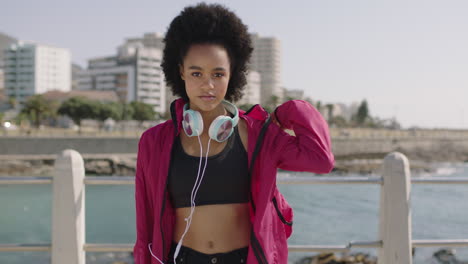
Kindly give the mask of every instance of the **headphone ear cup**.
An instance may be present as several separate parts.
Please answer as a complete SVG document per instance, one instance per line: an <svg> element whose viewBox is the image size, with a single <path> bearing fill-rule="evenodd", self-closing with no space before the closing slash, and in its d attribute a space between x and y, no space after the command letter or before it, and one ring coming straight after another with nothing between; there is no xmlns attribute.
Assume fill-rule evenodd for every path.
<svg viewBox="0 0 468 264"><path fill-rule="evenodd" d="M201 114L197 111L194 111L190 109L186 110L184 110L184 114L182 123L184 131L185 131L186 135L190 137L194 136L198 136L202 134L203 130L203 122Z"/></svg>
<svg viewBox="0 0 468 264"><path fill-rule="evenodd" d="M234 129L232 118L231 118L227 116L218 116L212 123L210 126L208 133L211 139L215 140L218 142L223 142L229 138L232 134Z"/></svg>

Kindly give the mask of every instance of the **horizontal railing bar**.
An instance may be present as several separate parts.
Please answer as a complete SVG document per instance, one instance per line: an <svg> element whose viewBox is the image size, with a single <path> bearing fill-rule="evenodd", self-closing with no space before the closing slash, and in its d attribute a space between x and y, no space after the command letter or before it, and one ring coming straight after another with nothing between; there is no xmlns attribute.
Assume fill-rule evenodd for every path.
<svg viewBox="0 0 468 264"><path fill-rule="evenodd" d="M468 184L468 177L464 178L460 177L430 177L428 178L413 178L411 179L411 183L416 184Z"/></svg>
<svg viewBox="0 0 468 264"><path fill-rule="evenodd" d="M84 247L84 251L89 252L132 252L133 250L134 244L85 244Z"/></svg>
<svg viewBox="0 0 468 264"><path fill-rule="evenodd" d="M349 244L350 247L353 248L382 248L382 241L351 241Z"/></svg>
<svg viewBox="0 0 468 264"><path fill-rule="evenodd" d="M446 240L412 240L412 243L413 247L467 247L468 245L468 239L448 239Z"/></svg>
<svg viewBox="0 0 468 264"><path fill-rule="evenodd" d="M301 176L295 177L279 177L277 181L280 184L382 184L383 182L382 177L358 177L336 176ZM95 185L130 185L134 184L135 176L86 176L84 180L84 184ZM18 176L16 177L0 177L0 184L52 184L53 177L48 176L40 177L34 177ZM431 177L429 178L412 178L410 183L417 184L468 184L468 178L454 177Z"/></svg>
<svg viewBox="0 0 468 264"><path fill-rule="evenodd" d="M53 177L28 177L18 176L16 177L0 177L0 185L5 184L5 185L10 184L52 184Z"/></svg>
<svg viewBox="0 0 468 264"><path fill-rule="evenodd" d="M298 245L288 246L288 251L291 252L347 252L351 249L345 245L325 246L316 246Z"/></svg>
<svg viewBox="0 0 468 264"><path fill-rule="evenodd" d="M41 251L50 252L52 247L51 248L51 244L0 244L0 252L19 252L32 251L36 252Z"/></svg>
<svg viewBox="0 0 468 264"><path fill-rule="evenodd" d="M347 252L354 248L382 248L382 241L352 241L347 245L292 245L288 247L289 252Z"/></svg>
<svg viewBox="0 0 468 264"><path fill-rule="evenodd" d="M382 184L383 181L381 177L358 177L336 176L295 176L291 177L280 177L277 179L277 183L282 184Z"/></svg>
<svg viewBox="0 0 468 264"><path fill-rule="evenodd" d="M354 248L382 248L382 241L352 241L347 245L292 245L288 247L289 252L347 252ZM468 247L468 239L447 239L445 240L412 240L412 247ZM85 244L83 247L84 251L89 252L132 252L133 250L134 244ZM51 251L51 244L0 244L0 252L16 252L39 251Z"/></svg>
<svg viewBox="0 0 468 264"><path fill-rule="evenodd" d="M88 185L130 185L134 184L135 178L134 176L86 176L84 180L84 183Z"/></svg>

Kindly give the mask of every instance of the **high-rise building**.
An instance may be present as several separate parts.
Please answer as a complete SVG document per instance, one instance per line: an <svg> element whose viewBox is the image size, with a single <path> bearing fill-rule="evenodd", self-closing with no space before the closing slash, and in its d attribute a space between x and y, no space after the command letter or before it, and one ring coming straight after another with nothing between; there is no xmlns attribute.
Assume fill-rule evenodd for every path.
<svg viewBox="0 0 468 264"><path fill-rule="evenodd" d="M106 90L115 91L122 102L140 101L152 105L156 112L163 113L166 108L166 102L165 97L166 91L163 74L161 67L162 50L154 48L147 48L136 42L131 42L118 47L118 54L114 56L95 58L88 61L88 69L83 71L78 79L78 90Z"/></svg>
<svg viewBox="0 0 468 264"><path fill-rule="evenodd" d="M3 69L0 69L0 94L3 94L4 86L4 73Z"/></svg>
<svg viewBox="0 0 468 264"><path fill-rule="evenodd" d="M163 40L164 36L162 34L154 32L149 32L151 33L145 33L142 38L127 38L124 44L125 45L141 43L144 47L149 48L156 48L162 50L164 49L164 45Z"/></svg>
<svg viewBox="0 0 468 264"><path fill-rule="evenodd" d="M262 37L257 34L251 34L252 41L254 49L252 55L250 68L260 73L261 77L261 92L260 99L262 105L266 105L277 104L283 101L284 94L281 85L281 41L273 37Z"/></svg>
<svg viewBox="0 0 468 264"><path fill-rule="evenodd" d="M0 97L3 98L7 96L4 93L4 52L6 52L6 49L10 47L13 44L17 42L17 39L2 33L0 33Z"/></svg>
<svg viewBox="0 0 468 264"><path fill-rule="evenodd" d="M4 66L4 54L5 50L9 48L12 44L16 43L18 40L12 37L7 35L0 32L0 68L1 70Z"/></svg>
<svg viewBox="0 0 468 264"><path fill-rule="evenodd" d="M71 89L71 55L69 50L40 44L19 42L10 46L4 53L5 89L7 97L14 97L21 105L30 96L43 93L51 90L68 91Z"/></svg>
<svg viewBox="0 0 468 264"><path fill-rule="evenodd" d="M244 94L242 98L237 102L237 105L249 104L251 105L258 104L260 103L261 81L261 76L258 72L254 71L250 71L247 76L247 84L244 90Z"/></svg>

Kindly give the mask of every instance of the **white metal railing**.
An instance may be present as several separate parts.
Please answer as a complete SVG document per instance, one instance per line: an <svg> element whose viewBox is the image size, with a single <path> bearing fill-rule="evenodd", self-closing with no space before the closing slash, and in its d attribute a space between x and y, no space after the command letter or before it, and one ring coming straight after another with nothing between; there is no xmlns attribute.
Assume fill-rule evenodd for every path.
<svg viewBox="0 0 468 264"><path fill-rule="evenodd" d="M379 241L352 241L345 245L292 245L288 247L290 252L346 252L354 248L378 248L378 264L405 264L412 263L411 251L412 247L432 247L436 246L459 247L468 247L468 239L430 240L411 240L411 210L409 199L411 184L468 184L468 178L447 177L411 178L408 160L402 153L392 152L385 157L381 177L316 176L302 177L285 177L277 180L278 184L377 184L381 186L379 231ZM53 191L52 244L0 244L0 252L25 251L51 251L52 263L71 263L84 264L86 252L131 252L134 244L86 244L84 237L85 230L84 221L84 185L134 185L134 177L109 176L85 177L83 157L77 152L73 150L64 150L56 159L54 177L0 177L0 184L53 184ZM56 250L51 246L56 243L60 244L62 249Z"/></svg>

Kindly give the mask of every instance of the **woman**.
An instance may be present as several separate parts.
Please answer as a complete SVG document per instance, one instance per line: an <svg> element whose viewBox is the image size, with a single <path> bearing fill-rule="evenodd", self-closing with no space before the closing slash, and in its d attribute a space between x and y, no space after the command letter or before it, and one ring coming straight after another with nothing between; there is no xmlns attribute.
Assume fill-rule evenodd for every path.
<svg viewBox="0 0 468 264"><path fill-rule="evenodd" d="M166 34L162 65L167 82L173 93L181 98L171 104L172 119L148 130L142 136L139 143L135 189L137 228L137 238L134 248L134 256L136 264L159 263L250 263L287 263L287 239L292 233L292 210L276 187L276 169L329 173L333 167L334 162L327 124L316 109L305 101L289 101L279 106L271 116L258 105L246 112L239 110L229 102L238 100L246 83L247 64L252 51L251 41L246 27L234 13L217 4L201 4L185 8L172 22ZM295 136L288 135L283 129L293 129Z"/></svg>

